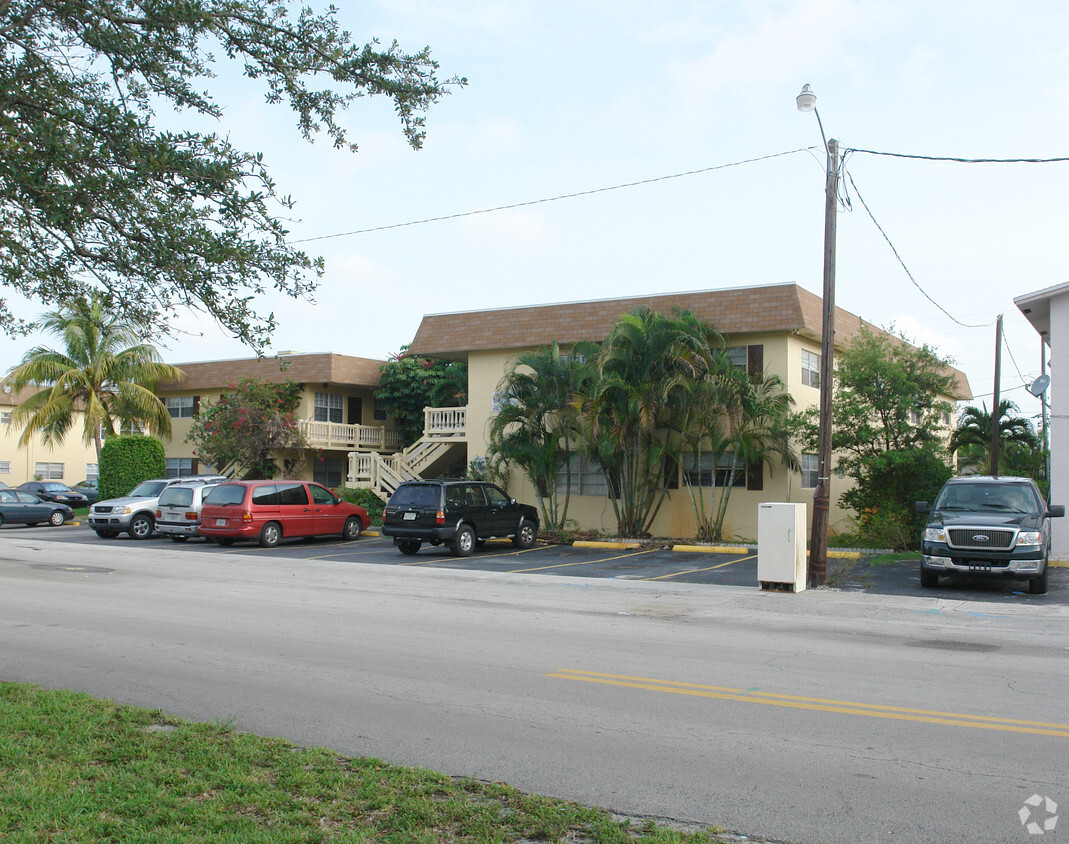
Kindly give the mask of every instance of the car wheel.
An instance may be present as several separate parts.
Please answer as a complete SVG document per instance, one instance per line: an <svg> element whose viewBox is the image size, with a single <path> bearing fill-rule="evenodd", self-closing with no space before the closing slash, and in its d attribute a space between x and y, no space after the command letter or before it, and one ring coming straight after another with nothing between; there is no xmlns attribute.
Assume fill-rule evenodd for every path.
<svg viewBox="0 0 1069 844"><path fill-rule="evenodd" d="M526 519L522 519L518 529L513 538L513 543L515 547L526 549L532 547L535 543L537 539L537 530L535 525L530 521Z"/></svg>
<svg viewBox="0 0 1069 844"><path fill-rule="evenodd" d="M183 535L171 535L170 538L172 542L178 543L182 543L187 541L188 537Z"/></svg>
<svg viewBox="0 0 1069 844"><path fill-rule="evenodd" d="M146 514L138 514L133 518L128 532L131 538L138 540L143 540L148 539L152 535L154 527L154 521L152 517Z"/></svg>
<svg viewBox="0 0 1069 844"><path fill-rule="evenodd" d="M401 553L405 555L416 555L422 544L420 540L402 540L397 543L397 546Z"/></svg>
<svg viewBox="0 0 1069 844"><path fill-rule="evenodd" d="M104 539L112 539L118 537L119 531L99 529L95 531L98 537Z"/></svg>
<svg viewBox="0 0 1069 844"><path fill-rule="evenodd" d="M342 536L343 540L351 541L359 538L363 527L361 519L357 517L349 517L346 521L343 527Z"/></svg>
<svg viewBox="0 0 1069 844"><path fill-rule="evenodd" d="M57 510L51 513L48 521L51 526L55 527L62 526L65 521L64 512Z"/></svg>
<svg viewBox="0 0 1069 844"><path fill-rule="evenodd" d="M475 544L475 534L471 527L467 525L463 525L457 531L452 543L452 552L454 556L469 556L473 551Z"/></svg>
<svg viewBox="0 0 1069 844"><path fill-rule="evenodd" d="M259 536L259 545L266 548L272 548L277 546L282 536L282 532L278 523L274 522L268 522L262 529Z"/></svg>
<svg viewBox="0 0 1069 844"><path fill-rule="evenodd" d="M219 537L213 539L219 546L224 547L228 547L233 545L235 541L233 538L227 537Z"/></svg>
<svg viewBox="0 0 1069 844"><path fill-rule="evenodd" d="M1046 594L1048 590L1048 572L1045 566L1043 573L1039 576L1029 581L1029 590L1030 594Z"/></svg>
<svg viewBox="0 0 1069 844"><path fill-rule="evenodd" d="M921 586L925 588L934 588L938 586L939 575L935 572L921 568L920 577Z"/></svg>

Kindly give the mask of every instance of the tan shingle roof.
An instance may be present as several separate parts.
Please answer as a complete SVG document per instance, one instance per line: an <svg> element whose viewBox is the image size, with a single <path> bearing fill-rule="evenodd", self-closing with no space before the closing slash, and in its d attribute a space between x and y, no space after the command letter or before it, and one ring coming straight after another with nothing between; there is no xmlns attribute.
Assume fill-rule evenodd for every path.
<svg viewBox="0 0 1069 844"><path fill-rule="evenodd" d="M187 375L183 382L160 384L160 391L223 388L245 377L259 379L266 382L279 382L289 379L302 383L325 383L377 387L380 382L380 368L385 361L328 353L286 355L281 356L289 365L284 371L276 357L234 359L230 360L176 364Z"/></svg>
<svg viewBox="0 0 1069 844"><path fill-rule="evenodd" d="M528 348L547 345L555 340L564 345L583 340L603 341L618 316L643 306L663 312L679 309L689 310L725 335L789 331L819 341L822 327L822 299L792 282L775 285L642 296L617 299L430 315L424 317L408 351L422 355L456 358L473 351ZM836 307L836 347L848 345L865 322L858 316ZM951 367L957 383L956 398L967 399L972 395L965 374ZM869 324L869 329L882 333L882 329Z"/></svg>

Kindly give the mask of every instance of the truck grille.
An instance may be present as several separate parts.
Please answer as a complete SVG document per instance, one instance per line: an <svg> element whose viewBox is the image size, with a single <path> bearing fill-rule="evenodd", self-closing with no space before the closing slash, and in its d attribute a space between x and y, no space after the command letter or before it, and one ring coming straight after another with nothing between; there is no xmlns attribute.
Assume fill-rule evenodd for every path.
<svg viewBox="0 0 1069 844"><path fill-rule="evenodd" d="M1014 546L1017 529L987 529L980 527L968 527L966 528L951 528L947 530L948 540L948 545L953 548L980 550L1009 550Z"/></svg>

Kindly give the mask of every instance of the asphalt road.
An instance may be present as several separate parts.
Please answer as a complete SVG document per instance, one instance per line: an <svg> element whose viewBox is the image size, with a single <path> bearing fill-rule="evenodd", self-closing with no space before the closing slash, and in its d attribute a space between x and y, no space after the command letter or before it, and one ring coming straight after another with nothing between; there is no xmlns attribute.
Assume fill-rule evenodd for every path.
<svg viewBox="0 0 1069 844"><path fill-rule="evenodd" d="M1019 816L1049 821L1044 808L1025 804L1034 794L1069 807L1066 761L1069 737L1064 701L1069 682L1069 607L1055 594L1017 599L1012 591L950 587L908 595L826 589L791 595L745 586L676 582L687 565L718 573L748 564L714 555L626 557L623 551L543 549L525 554L489 547L466 562L430 554L405 564L385 541L299 543L271 550L208 547L191 543L78 540L76 529L0 530L0 678L80 690L201 720L228 720L257 733L488 779L624 812L703 823L794 842L929 841L1034 841Z"/></svg>
<svg viewBox="0 0 1069 844"><path fill-rule="evenodd" d="M353 544L333 538L288 541L274 549L263 549L249 542L223 549L199 538L180 544L158 536L144 542L131 539L126 535L104 541L83 525L60 528L9 526L0 529L0 537L30 534L55 541L85 543L105 554L111 547L162 548L213 555L250 555L278 559L330 560L341 563L364 563L409 567L431 567L473 571L753 587L759 584L756 550L741 553L673 551L665 547L641 549L585 548L540 544L533 549L517 550L507 541L491 541L468 558L454 558L445 547L424 546L415 557L400 555L390 539L365 536ZM1051 568L1047 595L1029 595L1027 582L960 575L942 578L936 591L920 587L917 558L903 554L903 558L831 556L828 563L828 586L833 589L888 595L948 597L1002 604L1069 605L1069 568Z"/></svg>

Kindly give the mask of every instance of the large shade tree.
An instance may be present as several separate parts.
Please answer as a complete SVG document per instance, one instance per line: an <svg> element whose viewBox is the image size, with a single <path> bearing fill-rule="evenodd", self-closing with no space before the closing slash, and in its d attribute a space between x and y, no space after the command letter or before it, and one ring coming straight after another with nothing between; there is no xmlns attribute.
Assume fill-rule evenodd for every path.
<svg viewBox="0 0 1069 844"><path fill-rule="evenodd" d="M264 85L266 102L289 104L306 139L324 132L337 147L353 148L338 114L361 96L379 96L392 100L408 143L419 149L424 136L424 112L461 78L440 81L428 48L409 53L396 45L358 44L339 25L335 7L320 14L282 0L153 0L4 0L0 10L0 285L51 307L104 290L109 308L144 326L146 336L169 329L173 310L186 306L206 313L231 333L259 350L265 344L276 319L254 310L258 295L275 290L291 296L311 296L323 263L286 243L289 199L277 193L262 155L233 147L225 134L158 128L156 113L171 110L219 119L224 106L205 90L224 61ZM0 327L10 333L28 329L0 299Z"/></svg>
<svg viewBox="0 0 1069 844"><path fill-rule="evenodd" d="M165 406L156 394L157 383L182 381L184 374L180 369L162 362L155 347L140 341L139 330L124 317L108 309L101 295L93 295L87 300L76 300L67 306L47 313L37 322L41 330L58 336L63 343L60 349L39 345L28 351L20 364L8 371L4 384L17 391L31 386L42 387L12 410L11 423L22 428L21 445L39 433L47 444L61 444L82 413L82 437L86 444L94 443L99 463L102 434L113 435L122 427L138 427L161 436L170 436L170 417Z"/></svg>

